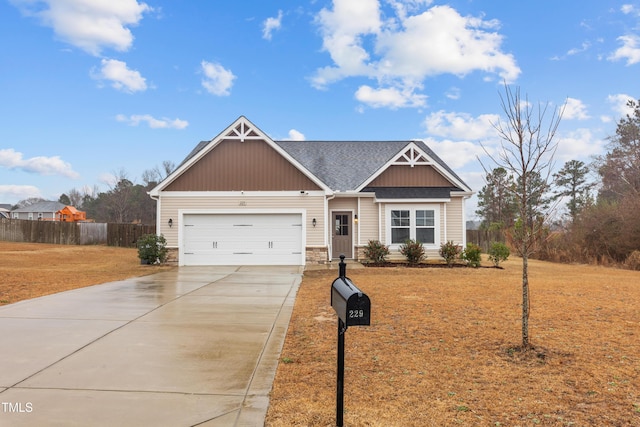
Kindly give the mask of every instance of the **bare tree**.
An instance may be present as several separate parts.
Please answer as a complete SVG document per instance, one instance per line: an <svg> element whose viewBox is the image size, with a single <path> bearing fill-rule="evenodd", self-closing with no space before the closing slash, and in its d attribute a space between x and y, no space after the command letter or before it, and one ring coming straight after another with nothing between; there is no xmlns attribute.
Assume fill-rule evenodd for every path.
<svg viewBox="0 0 640 427"><path fill-rule="evenodd" d="M549 118L549 103L539 104L536 109L529 103L527 97L522 100L519 88L513 89L505 83L504 94L500 93L501 107L506 119L492 124L502 141L495 155L490 154L485 148L487 154L495 164L503 168L515 177L518 184L513 190L518 210L518 219L512 230L512 240L517 252L522 258L522 350L525 351L531 348L528 331L530 306L528 259L534 253L545 230L544 228L549 216L550 211L544 212L543 206L538 206L540 195L540 188L548 189L550 187L553 162L557 145L555 138L557 129L561 120L564 107L554 108Z"/></svg>

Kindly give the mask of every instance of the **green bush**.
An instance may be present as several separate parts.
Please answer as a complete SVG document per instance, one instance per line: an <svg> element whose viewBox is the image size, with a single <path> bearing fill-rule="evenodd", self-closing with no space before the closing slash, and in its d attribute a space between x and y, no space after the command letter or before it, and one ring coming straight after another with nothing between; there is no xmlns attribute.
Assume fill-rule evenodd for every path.
<svg viewBox="0 0 640 427"><path fill-rule="evenodd" d="M367 245L364 249L364 255L375 264L381 264L386 262L386 258L390 253L388 246L383 245L380 241L376 240L369 240Z"/></svg>
<svg viewBox="0 0 640 427"><path fill-rule="evenodd" d="M503 243L497 242L493 242L490 247L488 254L489 256L489 260L492 261L495 267L499 266L500 262L507 260L510 254L509 248Z"/></svg>
<svg viewBox="0 0 640 427"><path fill-rule="evenodd" d="M137 242L138 256L143 264L148 264L165 263L168 254L168 250L166 247L166 240L163 235L147 234L140 237Z"/></svg>
<svg viewBox="0 0 640 427"><path fill-rule="evenodd" d="M417 264L421 261L426 258L426 255L423 244L419 242L411 239L402 244L399 248L400 252L407 260L411 264Z"/></svg>
<svg viewBox="0 0 640 427"><path fill-rule="evenodd" d="M473 243L467 243L466 247L462 253L461 258L467 262L467 265L476 268L480 267L481 259L481 248L477 245Z"/></svg>
<svg viewBox="0 0 640 427"><path fill-rule="evenodd" d="M453 267L454 262L460 255L461 251L461 247L452 241L448 241L441 245L439 252L440 256L444 258L446 262L449 267Z"/></svg>

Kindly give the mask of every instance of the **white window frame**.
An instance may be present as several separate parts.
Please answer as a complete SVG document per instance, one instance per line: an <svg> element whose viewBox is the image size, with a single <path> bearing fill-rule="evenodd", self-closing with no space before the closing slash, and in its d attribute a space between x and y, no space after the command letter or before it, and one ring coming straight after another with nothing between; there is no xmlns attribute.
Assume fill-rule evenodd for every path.
<svg viewBox="0 0 640 427"><path fill-rule="evenodd" d="M392 249L398 249L402 243L392 243L392 228L391 224L392 220L391 211L400 210L409 210L409 215L410 223L409 227L410 231L410 239L416 239L416 211L429 210L434 212L434 242L429 244L425 242L424 247L427 249L439 249L441 244L440 239L441 235L440 228L441 217L439 204L387 204L385 208L386 217L385 221L386 235L386 244Z"/></svg>

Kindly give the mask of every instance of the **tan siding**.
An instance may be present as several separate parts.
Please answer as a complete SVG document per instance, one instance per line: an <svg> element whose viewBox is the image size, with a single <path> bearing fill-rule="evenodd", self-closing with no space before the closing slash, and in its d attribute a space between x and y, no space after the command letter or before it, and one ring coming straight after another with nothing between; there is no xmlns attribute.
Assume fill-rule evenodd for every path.
<svg viewBox="0 0 640 427"><path fill-rule="evenodd" d="M369 240L380 240L379 231L379 223L378 204L374 202L374 198L360 198L360 219L359 223L360 229L360 239L359 244L366 245Z"/></svg>
<svg viewBox="0 0 640 427"><path fill-rule="evenodd" d="M452 240L458 244L462 244L463 240L463 229L462 225L463 217L463 200L460 196L459 197L451 198L451 202L447 203L447 226L448 230L447 235L447 240Z"/></svg>
<svg viewBox="0 0 640 427"><path fill-rule="evenodd" d="M392 165L367 186L372 187L449 187L453 185L432 167L425 165L420 165L412 167L397 165Z"/></svg>
<svg viewBox="0 0 640 427"><path fill-rule="evenodd" d="M210 196L186 197L161 197L160 232L165 235L169 247L178 247L179 210L231 210L239 212L246 210L266 210L270 209L285 210L290 209L295 210L306 209L306 227L307 233L306 246L319 246L324 245L323 231L324 207L324 196L276 197L268 197L218 196L212 195ZM168 228L168 218L173 218L173 227ZM318 221L315 229L312 225L313 217ZM242 202L246 205L241 206Z"/></svg>
<svg viewBox="0 0 640 427"><path fill-rule="evenodd" d="M318 186L265 142L261 140L246 140L242 142L235 140L223 140L215 148L194 164L178 178L166 187L165 191L276 191L299 190L319 190Z"/></svg>

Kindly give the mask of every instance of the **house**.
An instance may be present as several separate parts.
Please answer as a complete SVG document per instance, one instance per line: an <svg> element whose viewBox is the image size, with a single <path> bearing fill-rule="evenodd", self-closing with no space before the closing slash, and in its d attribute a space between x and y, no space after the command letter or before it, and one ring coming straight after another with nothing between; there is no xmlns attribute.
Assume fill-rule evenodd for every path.
<svg viewBox="0 0 640 427"><path fill-rule="evenodd" d="M9 204L0 204L0 219L5 218L7 219L10 218L10 213L11 205Z"/></svg>
<svg viewBox="0 0 640 427"><path fill-rule="evenodd" d="M73 222L86 221L86 212L77 210L74 206L65 206L64 208L56 212L56 220L63 222Z"/></svg>
<svg viewBox="0 0 640 427"><path fill-rule="evenodd" d="M25 207L12 210L11 212L11 218L15 219L38 220L56 221L56 212L57 212L65 207L65 205L59 202L53 201L41 201Z"/></svg>
<svg viewBox="0 0 640 427"><path fill-rule="evenodd" d="M400 245L410 238L423 242L428 256L437 258L440 245L450 240L462 245L466 243L465 200L474 193L423 141L275 141L244 117L240 117L212 140L199 143L177 168L148 194L157 201L157 232L165 236L171 257L181 265L299 265L330 261L344 254L348 259L364 260L363 251L369 240L380 240L396 253Z"/></svg>

